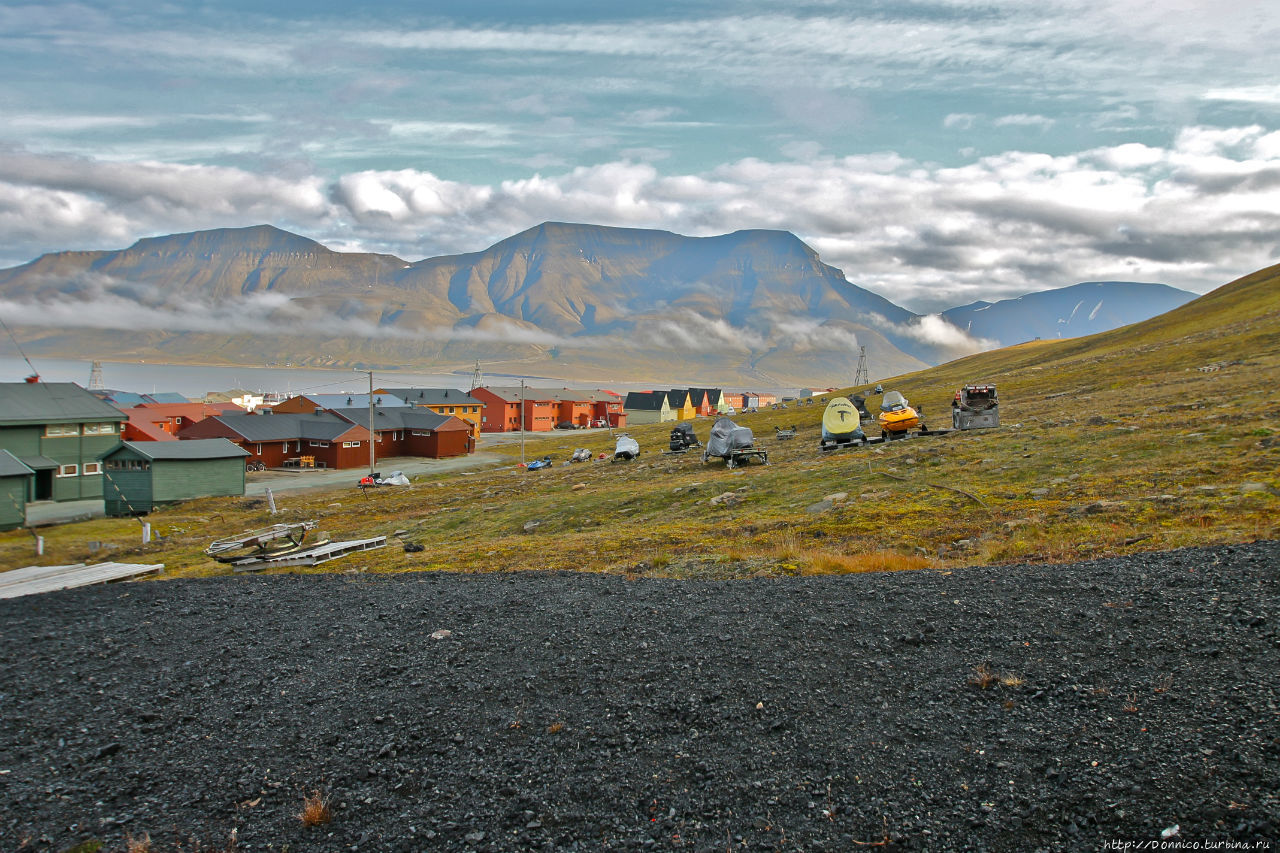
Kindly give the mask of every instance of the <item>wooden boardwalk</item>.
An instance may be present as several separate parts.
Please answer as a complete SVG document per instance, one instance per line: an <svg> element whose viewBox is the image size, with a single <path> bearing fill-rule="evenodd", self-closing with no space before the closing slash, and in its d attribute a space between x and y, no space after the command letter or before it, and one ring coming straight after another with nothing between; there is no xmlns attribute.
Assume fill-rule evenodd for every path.
<svg viewBox="0 0 1280 853"><path fill-rule="evenodd" d="M162 571L164 564L132 564L109 562L91 565L80 564L49 566L31 566L0 573L0 599L11 598L76 587L109 582Z"/></svg>

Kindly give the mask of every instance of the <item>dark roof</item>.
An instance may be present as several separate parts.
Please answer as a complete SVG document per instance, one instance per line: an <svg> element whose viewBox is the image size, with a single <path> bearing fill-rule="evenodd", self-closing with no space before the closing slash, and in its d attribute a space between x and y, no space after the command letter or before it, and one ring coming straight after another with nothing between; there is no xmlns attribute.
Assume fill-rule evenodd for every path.
<svg viewBox="0 0 1280 853"><path fill-rule="evenodd" d="M628 392L623 408L640 411L646 410L661 411L663 404L667 399L667 392L659 391Z"/></svg>
<svg viewBox="0 0 1280 853"><path fill-rule="evenodd" d="M95 396L74 383L0 383L0 425L82 422L121 422L128 418L117 408Z"/></svg>
<svg viewBox="0 0 1280 853"><path fill-rule="evenodd" d="M672 408L678 408L683 406L689 398L689 391L686 389L672 389L667 393L669 404Z"/></svg>
<svg viewBox="0 0 1280 853"><path fill-rule="evenodd" d="M722 389L716 388L690 388L689 390L694 399L700 402L704 393L709 403L714 406L720 401L723 395Z"/></svg>
<svg viewBox="0 0 1280 853"><path fill-rule="evenodd" d="M0 448L0 477L23 476L34 474L33 470L8 451Z"/></svg>
<svg viewBox="0 0 1280 853"><path fill-rule="evenodd" d="M245 439L254 442L303 439L312 440L332 440L349 430L353 424L325 411L312 414L304 413L240 414L228 414L212 416L212 420L223 424Z"/></svg>
<svg viewBox="0 0 1280 853"><path fill-rule="evenodd" d="M453 416L443 415L425 409L413 407L400 407L387 409L374 408L374 430L432 430L437 428ZM369 422L369 409L365 408L330 409L330 412L352 424L368 428Z"/></svg>
<svg viewBox="0 0 1280 853"><path fill-rule="evenodd" d="M330 410L349 407L359 407L367 410L369 406L369 395L365 393L344 393L340 394L304 394L299 396L316 404L319 408ZM409 405L397 396L387 393L375 393L373 397L375 407L404 407Z"/></svg>
<svg viewBox="0 0 1280 853"><path fill-rule="evenodd" d="M225 438L197 439L166 442L124 442L106 453L102 454L97 458L108 458L123 449L128 449L148 459L155 460L198 460L242 457L252 455Z"/></svg>
<svg viewBox="0 0 1280 853"><path fill-rule="evenodd" d="M393 395L408 404L416 406L455 405L483 405L483 401L473 397L467 392L458 389L446 388L383 388L382 393Z"/></svg>
<svg viewBox="0 0 1280 853"><path fill-rule="evenodd" d="M46 456L40 455L33 455L19 457L21 462L28 467L34 470L44 470L57 469L61 466L59 462Z"/></svg>

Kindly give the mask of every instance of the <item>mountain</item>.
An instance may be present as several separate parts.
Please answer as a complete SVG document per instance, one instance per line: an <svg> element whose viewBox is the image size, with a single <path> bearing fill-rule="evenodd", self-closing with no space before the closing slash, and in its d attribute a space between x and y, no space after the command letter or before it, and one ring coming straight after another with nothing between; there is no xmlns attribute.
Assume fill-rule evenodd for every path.
<svg viewBox="0 0 1280 853"><path fill-rule="evenodd" d="M1180 306L1197 298L1197 294L1160 284L1112 281L1108 282L1088 282L994 302L979 301L944 311L941 316L960 329L975 337L989 340L1003 346L1035 339L1069 338L1094 334L1142 321Z"/></svg>
<svg viewBox="0 0 1280 853"><path fill-rule="evenodd" d="M146 238L121 251L51 253L0 273L0 300L9 326L19 327L28 352L50 356L244 364L280 363L428 370L466 369L479 359L485 371L585 380L738 385L831 385L851 382L864 346L872 378L911 371L978 349L964 334L937 334L937 318L922 318L848 281L840 270L822 263L816 252L788 231L748 230L698 239L662 231L547 222L476 252L409 262L392 255L335 252L315 241L266 225ZM1028 332L1038 311L1051 318L1070 316L1066 303L1029 295L1023 313L1007 314L1002 303L965 306L954 320L982 337L1006 338L1006 331L984 332L988 318ZM1107 312L1086 305L1075 313L1111 319L1112 284L1102 285Z"/></svg>
<svg viewBox="0 0 1280 853"><path fill-rule="evenodd" d="M540 373L553 376L665 382L808 384L836 381L855 372L861 344L878 375L918 368L937 357L935 349L901 333L915 315L849 282L794 235L777 231L743 231L717 237L691 238L664 232L546 222L480 252L408 262L390 255L341 253L271 226L215 230L145 239L122 251L54 253L0 273L0 295L24 308L12 325L24 325L31 352L61 355L317 365L371 364L381 367L460 368L480 359L488 372Z"/></svg>

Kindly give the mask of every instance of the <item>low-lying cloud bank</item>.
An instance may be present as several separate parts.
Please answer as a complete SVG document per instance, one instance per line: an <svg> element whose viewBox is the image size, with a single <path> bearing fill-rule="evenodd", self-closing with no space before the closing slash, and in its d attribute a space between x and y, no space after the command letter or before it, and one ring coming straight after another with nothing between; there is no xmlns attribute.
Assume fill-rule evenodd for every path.
<svg viewBox="0 0 1280 853"><path fill-rule="evenodd" d="M140 237L214 227L272 223L338 248L391 252L407 260L476 250L546 220L664 229L701 237L746 228L784 229L796 233L854 282L918 312L934 311L980 298L992 300L1088 280L1154 280L1201 292L1274 262L1280 242L1280 133L1244 126L1232 129L1186 128L1167 149L1131 143L1062 156L1012 151L957 167L938 167L888 154L778 163L748 158L700 174L664 175L647 163L616 162L488 185L467 184L418 170L366 171L334 176L276 177L228 167L116 162L15 151L0 158L0 256L19 264L46 250L124 247Z"/></svg>

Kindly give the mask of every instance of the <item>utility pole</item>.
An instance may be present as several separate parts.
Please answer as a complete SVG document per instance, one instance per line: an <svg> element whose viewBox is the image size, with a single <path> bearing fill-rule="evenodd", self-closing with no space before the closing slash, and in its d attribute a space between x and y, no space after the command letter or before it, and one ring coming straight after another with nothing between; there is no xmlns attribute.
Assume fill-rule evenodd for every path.
<svg viewBox="0 0 1280 853"><path fill-rule="evenodd" d="M373 370L363 371L357 368L356 372L366 372L369 378L368 409L369 453L369 476L373 477L375 466L375 444L374 421L373 382Z"/></svg>
<svg viewBox="0 0 1280 853"><path fill-rule="evenodd" d="M521 465L525 464L525 382L522 377L521 382L520 426L521 434Z"/></svg>

